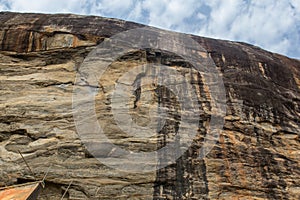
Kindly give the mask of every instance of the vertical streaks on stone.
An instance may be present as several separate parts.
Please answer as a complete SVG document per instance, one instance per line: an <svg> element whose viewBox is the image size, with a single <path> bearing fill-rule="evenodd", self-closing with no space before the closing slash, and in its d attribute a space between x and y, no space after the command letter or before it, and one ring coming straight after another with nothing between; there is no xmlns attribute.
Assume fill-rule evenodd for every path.
<svg viewBox="0 0 300 200"><path fill-rule="evenodd" d="M254 151L253 154L255 160L258 165L260 173L263 179L263 183L262 184L266 191L266 197L271 200L274 199L289 199L289 195L286 191L285 193L287 184L285 183L283 178L281 176L279 163L275 160L272 153L268 150L263 148L264 147L259 147L257 152Z"/></svg>
<svg viewBox="0 0 300 200"><path fill-rule="evenodd" d="M5 46L6 42L7 34L8 30L4 29L2 34L1 43L1 48L2 50L6 50L6 44Z"/></svg>
<svg viewBox="0 0 300 200"><path fill-rule="evenodd" d="M77 185L84 188L90 198L99 189L99 198L106 199L134 198L145 199L229 199L300 199L300 167L299 162L300 64L299 60L292 59L265 51L251 45L191 36L207 50L221 72L228 96L226 121L221 139L203 161L197 158L206 133L206 128L209 121L210 99L205 80L200 74L193 74L191 82L196 91L200 110L199 132L190 148L177 162L150 175L138 174L124 174L107 167L90 157L85 157L85 151L76 133L71 112L72 82L74 78L73 64L81 62L99 41L126 30L144 26L114 19L68 15L53 15L0 13L1 77L1 98L4 103L1 109L0 138L2 144L0 185L10 185L16 182L12 177L19 178L27 173L23 164L15 161L19 160L19 155L13 151L21 147L28 152L28 160L33 166L38 174L43 175L48 166L44 166L49 160L55 164L47 179L59 187L65 184L67 179L74 179ZM108 124L104 129L113 140L122 147L135 151L160 149L171 141L176 143L180 141L178 130L180 120L179 109L170 106L179 105L171 92L166 87L158 87L152 94L158 99L159 107L165 109L168 115L164 128L157 131L158 142L135 144L113 124L113 117L109 116L111 102L106 92L101 100L99 118ZM186 75L191 66L173 54L149 50L147 60L151 63L159 63L171 67ZM127 65L116 62L113 70L107 72L108 77L102 80L107 83L101 88L107 92L116 83L114 79L142 62L132 62ZM143 103L144 97L138 86L135 92L137 111ZM160 162L164 162L179 152L161 154ZM127 59L131 61L141 59L141 54L128 54ZM73 198L81 198L76 188ZM56 196L61 196L60 191L53 190ZM18 131L26 129L26 134ZM31 140L27 135L36 138Z"/></svg>
<svg viewBox="0 0 300 200"><path fill-rule="evenodd" d="M178 135L178 129L180 121L180 117L177 116L176 107L178 107L178 103L176 99L176 96L181 94L175 94L166 87L164 86L157 86L156 92L158 97L158 106L162 108L168 108L168 118L166 121L162 130L158 132L158 138L160 138L158 144L158 149L162 148L170 142L174 143L174 148L175 148L173 153L168 152L164 152L159 158L160 162L159 165L164 163L171 159L180 153L178 147L180 144L180 135ZM174 163L164 168L158 170L156 174L156 180L154 186L154 190L153 199L182 199L186 192L186 188L188 184L184 176L184 160L181 158ZM147 59L148 61L153 62L160 64L161 62L161 52L149 52ZM175 113L170 110L175 107Z"/></svg>
<svg viewBox="0 0 300 200"><path fill-rule="evenodd" d="M209 100L210 98L205 89L203 77L198 73L192 72L192 69L190 72L190 80L186 79L187 83L192 84L192 88L195 89L198 98L193 101L197 101L200 111L201 109L198 133L191 146L174 164L169 165L166 167L158 170L156 174L156 180L154 186L154 191L153 198L157 200L162 199L208 199L209 190L207 174L206 164L204 159L199 159L199 151L206 135L206 124L209 120L209 116L205 113L204 109L209 110L211 109ZM180 123L180 118L171 114L170 117L175 118L177 123L167 121L163 129L157 134L160 139L157 148L159 149L170 143L170 134L175 133L175 143L180 143L180 134L176 125ZM157 93L159 102L159 106L170 108L176 104L176 100L174 100L174 96L167 88L161 87L157 89ZM176 156L176 151L174 155L165 154L161 155L160 161L165 162L171 156ZM175 97L181 95L187 95L185 91L176 91L182 94L175 94ZM186 66L186 63L180 63L179 67ZM162 60L168 60L164 58L165 54L161 54ZM169 57L174 58L169 55L168 63L172 63ZM158 54L157 53L152 53L153 56ZM153 60L152 55L151 58Z"/></svg>

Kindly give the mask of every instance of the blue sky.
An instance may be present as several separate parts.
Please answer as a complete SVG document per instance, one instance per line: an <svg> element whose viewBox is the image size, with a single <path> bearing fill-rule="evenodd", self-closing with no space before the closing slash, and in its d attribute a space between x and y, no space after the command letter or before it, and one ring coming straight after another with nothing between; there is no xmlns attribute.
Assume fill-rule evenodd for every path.
<svg viewBox="0 0 300 200"><path fill-rule="evenodd" d="M300 0L29 0L0 0L0 10L5 10L23 12L62 13L73 13L118 18L150 25L166 29L195 34L202 36L246 42L259 46L270 51L279 53L296 58L300 59Z"/></svg>

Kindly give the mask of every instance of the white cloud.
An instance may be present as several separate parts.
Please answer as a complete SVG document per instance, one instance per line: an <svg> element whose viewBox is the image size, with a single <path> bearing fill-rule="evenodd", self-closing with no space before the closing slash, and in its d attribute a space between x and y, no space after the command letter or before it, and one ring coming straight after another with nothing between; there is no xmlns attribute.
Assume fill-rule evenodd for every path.
<svg viewBox="0 0 300 200"><path fill-rule="evenodd" d="M130 8L133 6L134 0L121 0L123 1L115 0L104 0L100 1L97 1L96 11L100 12L101 13L105 13L105 14L110 16L110 17L114 16L115 17L122 17L127 16L130 11Z"/></svg>
<svg viewBox="0 0 300 200"><path fill-rule="evenodd" d="M10 2L7 0L0 0L0 10L5 11L10 10L9 6Z"/></svg>
<svg viewBox="0 0 300 200"><path fill-rule="evenodd" d="M202 0L101 0L27 0L0 0L0 9L25 12L36 12L57 13L66 12L70 13L89 14L120 18L135 21L142 23L183 32L198 34L204 36L248 42L262 47L266 49L288 55L294 57L300 57L300 18L300 0L288 0L284 1L278 0L212 0L208 1Z"/></svg>
<svg viewBox="0 0 300 200"><path fill-rule="evenodd" d="M48 13L65 12L76 12L80 11L80 7L82 2L82 0L63 1L61 0L42 0L44 1L38 0L32 0L28 1L20 0L10 0L10 6L12 11L29 12L44 12Z"/></svg>
<svg viewBox="0 0 300 200"><path fill-rule="evenodd" d="M164 28L184 31L186 30L180 30L186 25L184 21L192 16L195 12L199 4L199 0L147 0L143 1L143 9L149 12L149 24L152 25Z"/></svg>
<svg viewBox="0 0 300 200"><path fill-rule="evenodd" d="M138 20L142 18L143 17L143 13L142 2L138 1L134 6L134 8L132 10L129 14L127 18L131 20Z"/></svg>
<svg viewBox="0 0 300 200"><path fill-rule="evenodd" d="M300 30L299 29L300 21L294 15L298 15L297 10L292 7L288 1L282 1L266 0L262 1L258 0L254 0L250 2L242 1L236 2L238 1L220 1L217 4L215 0L213 3L208 5L212 8L210 18L206 21L205 26L200 28L198 33L201 35L211 36L226 39L244 41L258 45L269 50L296 57L300 57L300 52L298 48L300 44L299 35Z"/></svg>

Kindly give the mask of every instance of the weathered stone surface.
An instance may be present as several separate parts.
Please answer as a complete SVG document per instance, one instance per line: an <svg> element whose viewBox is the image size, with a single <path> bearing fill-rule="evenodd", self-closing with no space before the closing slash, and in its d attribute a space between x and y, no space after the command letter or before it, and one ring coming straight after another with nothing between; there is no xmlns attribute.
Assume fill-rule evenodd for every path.
<svg viewBox="0 0 300 200"><path fill-rule="evenodd" d="M248 44L191 36L196 41L204 47L222 74L227 96L224 128L217 143L209 154L203 159L199 159L199 151L208 127L211 114L211 95L207 89L203 75L199 73L181 58L169 52L165 52L158 49L143 49L129 53L116 60L99 80L100 87L96 96L96 111L99 123L104 127L105 134L117 145L133 151L152 151L160 148L176 137L181 110L174 94L164 87L154 86L143 86L134 93L130 102L132 120L143 127L151 120L148 114L149 108L164 107L169 117L163 129L152 138L140 138L130 137L117 126L111 112L111 95L118 78L134 67L147 63L163 64L185 75L187 81L191 83L197 92L197 101L201 105L198 132L193 144L186 153L173 164L155 172L141 173L122 172L106 166L93 157L83 144L75 127L72 106L72 97L76 74L85 57L103 40L123 31L144 26L119 20L88 16L24 14L2 12L0 16L0 153L0 182L2 186L30 180L32 176L18 153L20 150L33 170L37 179L41 179L51 165L46 181L46 188L39 199L59 199L69 183L73 181L66 199L296 199L300 199L300 92L300 61L266 51ZM116 157L121 156L123 152L113 152L110 144L101 144L94 142L97 157L112 155ZM174 83L178 84L181 80L174 78Z"/></svg>

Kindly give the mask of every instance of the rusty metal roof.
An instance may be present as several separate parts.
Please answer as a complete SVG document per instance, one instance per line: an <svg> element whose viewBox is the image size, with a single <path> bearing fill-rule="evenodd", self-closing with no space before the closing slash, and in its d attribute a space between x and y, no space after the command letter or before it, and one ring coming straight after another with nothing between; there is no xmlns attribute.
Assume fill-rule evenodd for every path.
<svg viewBox="0 0 300 200"><path fill-rule="evenodd" d="M37 199L38 194L41 187L42 186L40 181L38 182L34 182L23 184L0 188L0 199L3 200L33 200Z"/></svg>

